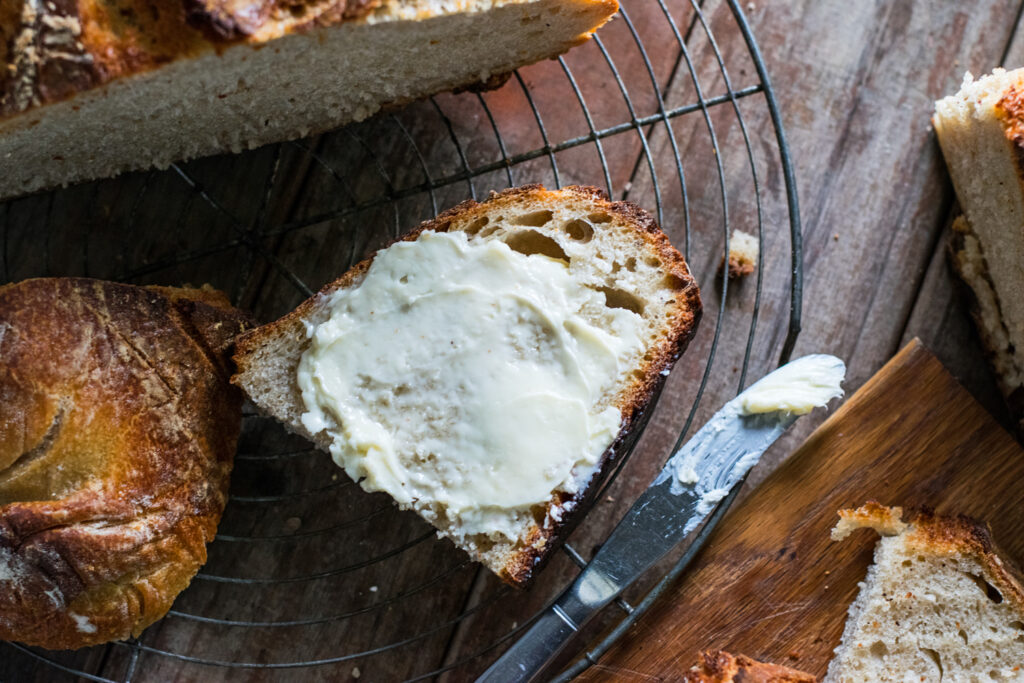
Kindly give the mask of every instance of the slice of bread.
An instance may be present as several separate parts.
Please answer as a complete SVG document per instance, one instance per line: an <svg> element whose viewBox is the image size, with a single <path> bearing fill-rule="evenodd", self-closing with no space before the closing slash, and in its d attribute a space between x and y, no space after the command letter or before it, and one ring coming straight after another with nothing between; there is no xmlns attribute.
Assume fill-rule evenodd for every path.
<svg viewBox="0 0 1024 683"><path fill-rule="evenodd" d="M723 651L709 652L702 653L700 663L683 674L682 683L816 683L816 677L784 666L760 662L743 655L733 655Z"/></svg>
<svg viewBox="0 0 1024 683"><path fill-rule="evenodd" d="M524 586L575 521L592 486L628 442L653 396L693 335L701 313L700 294L682 256L674 249L648 213L627 202L611 202L596 188L572 187L552 191L537 185L505 190L480 203L468 201L419 226L400 241L416 241L424 232L463 232L469 244L500 241L529 258L556 259L563 262L572 281L601 294L579 313L598 329L610 329L612 319L624 309L637 313L639 345L597 402L597 410L612 406L622 413L618 434L589 471L574 472L579 484L574 491L552 490L550 499L511 521L516 540L485 533L468 534L429 506L430 501L419 501L402 506L416 510L445 535L512 585ZM261 409L327 451L333 442L327 432L309 433L301 419L307 409L296 378L301 358L311 343L308 330L324 322L331 313L331 295L343 289L359 287L373 263L373 257L359 264L282 319L246 334L237 341L235 381Z"/></svg>
<svg viewBox="0 0 1024 683"><path fill-rule="evenodd" d="M965 217L956 220L952 247L954 268L974 292L973 312L979 331L1013 415L1019 421L1018 431L1024 435L1024 99L1024 68L1009 72L997 68L991 75L975 80L968 73L960 91L937 102L933 123Z"/></svg>
<svg viewBox="0 0 1024 683"><path fill-rule="evenodd" d="M520 66L553 57L586 40L618 10L616 0L260 0L241 2L233 0L3 0L0 11L0 199L58 185L224 152L315 134L368 117L382 108L443 91L495 81Z"/></svg>
<svg viewBox="0 0 1024 683"><path fill-rule="evenodd" d="M966 517L939 516L924 510L908 523L901 522L902 509L885 507L872 502L858 509L840 511L841 520L833 531L833 539L840 540L859 528L874 528L882 537L857 598L851 606L844 634L826 675L826 683L909 681L1024 681L1024 591L1019 576L997 553L987 527Z"/></svg>

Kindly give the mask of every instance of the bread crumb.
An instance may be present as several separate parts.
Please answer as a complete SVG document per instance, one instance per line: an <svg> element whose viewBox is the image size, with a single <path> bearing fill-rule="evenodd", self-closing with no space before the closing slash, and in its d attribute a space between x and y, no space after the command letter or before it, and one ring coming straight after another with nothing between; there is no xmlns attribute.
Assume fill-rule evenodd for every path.
<svg viewBox="0 0 1024 683"><path fill-rule="evenodd" d="M378 586L374 585L368 588L371 593L375 593L378 592Z"/></svg>
<svg viewBox="0 0 1024 683"><path fill-rule="evenodd" d="M296 517L291 517L286 519L284 524L285 528L291 531L296 531L301 527L302 523L300 518Z"/></svg>
<svg viewBox="0 0 1024 683"><path fill-rule="evenodd" d="M356 679L360 678L361 674L359 667L353 667L351 674L352 678Z"/></svg>
<svg viewBox="0 0 1024 683"><path fill-rule="evenodd" d="M736 229L729 240L728 279L735 279L749 275L755 271L759 255L759 242L757 237ZM719 274L725 267L725 258L724 255L719 268Z"/></svg>

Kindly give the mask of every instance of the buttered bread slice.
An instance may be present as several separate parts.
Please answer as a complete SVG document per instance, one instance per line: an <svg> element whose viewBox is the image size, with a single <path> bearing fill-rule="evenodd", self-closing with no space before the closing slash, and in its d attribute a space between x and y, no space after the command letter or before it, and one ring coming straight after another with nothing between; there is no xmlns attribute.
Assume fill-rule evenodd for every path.
<svg viewBox="0 0 1024 683"><path fill-rule="evenodd" d="M358 265L282 319L246 334L237 343L235 383L262 409L317 444L368 491L387 491L402 508L415 510L451 540L511 584L524 585L568 529L600 474L615 458L671 366L694 333L701 311L698 289L684 261L647 213L630 203L608 201L599 190L578 186L552 192L537 185L497 193L483 203L468 201L444 213Z"/></svg>

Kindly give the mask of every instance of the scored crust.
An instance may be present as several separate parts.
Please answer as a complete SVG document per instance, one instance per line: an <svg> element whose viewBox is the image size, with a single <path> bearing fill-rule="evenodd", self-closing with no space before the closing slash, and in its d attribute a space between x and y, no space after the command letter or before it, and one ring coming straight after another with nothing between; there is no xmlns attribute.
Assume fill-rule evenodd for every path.
<svg viewBox="0 0 1024 683"><path fill-rule="evenodd" d="M228 383L228 351L236 335L252 325L220 293L210 290L133 286L80 278L29 279L0 289L0 638L53 649L71 649L135 636L165 614L206 558L206 544L212 540L227 498L228 480L241 420L241 394Z"/></svg>
<svg viewBox="0 0 1024 683"><path fill-rule="evenodd" d="M647 267L665 283L664 315L653 334L656 339L613 400L623 416L619 434L600 459L589 483L599 480L635 437L651 400L695 332L701 313L700 294L685 262L647 212L630 202L611 202L599 188L576 186L550 191L539 185L528 185L494 194L482 203L469 200L420 225L399 240L413 241L424 231L467 230L475 240L484 218L511 211L542 213L562 207L576 215L596 217L605 222L592 230L619 230L630 235L633 260L657 265L630 264L634 268ZM281 319L248 332L238 339L235 357L237 373L231 380L243 388L257 405L327 451L331 442L325 433L311 435L301 426L300 417L304 409L294 372L307 345L306 322L315 325L328 317L327 303L331 292L358 284L372 263L373 256L359 263ZM515 587L526 585L560 541L572 529L594 488L586 483L577 494L558 493L543 510L535 511L536 520L516 544L499 544L470 553ZM546 239L569 247L573 241L551 217L548 224L517 227L521 233L541 233Z"/></svg>
<svg viewBox="0 0 1024 683"><path fill-rule="evenodd" d="M735 655L722 651L706 651L701 654L701 662L683 675L681 683L816 683L817 677L783 666L756 661L744 655Z"/></svg>

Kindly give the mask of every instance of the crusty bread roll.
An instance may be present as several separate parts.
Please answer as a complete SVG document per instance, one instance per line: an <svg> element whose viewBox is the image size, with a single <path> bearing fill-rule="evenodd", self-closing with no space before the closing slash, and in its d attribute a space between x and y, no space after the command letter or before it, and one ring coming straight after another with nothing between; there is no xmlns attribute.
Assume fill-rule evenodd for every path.
<svg viewBox="0 0 1024 683"><path fill-rule="evenodd" d="M384 106L399 104L434 93L494 80L520 66L558 55L585 40L617 10L616 0L150 0L3 0L0 8L0 198L137 169L314 134L370 116Z"/></svg>
<svg viewBox="0 0 1024 683"><path fill-rule="evenodd" d="M206 543L212 540L226 500L229 474L240 427L241 394L228 383L227 348L248 323L218 291L145 287L74 278L29 280L0 287L0 638L53 649L76 648L133 636L164 615L206 559Z"/></svg>
<svg viewBox="0 0 1024 683"><path fill-rule="evenodd" d="M872 528L882 536L876 548L873 563L851 607L842 639L825 677L826 683L878 683L912 681L1024 681L1024 588L1015 569L1001 558L985 525L964 516L940 516L923 510L907 523L902 521L902 508L890 508L871 502L856 510L840 510L840 520L833 532L833 540L841 540L859 528Z"/></svg>
<svg viewBox="0 0 1024 683"><path fill-rule="evenodd" d="M683 674L681 683L815 683L816 677L784 666L760 662L743 655L734 655L721 651L712 652L703 652L699 664Z"/></svg>
<svg viewBox="0 0 1024 683"><path fill-rule="evenodd" d="M978 330L1012 414L1018 422L1018 433L1024 437L1024 68L1013 71L998 70L975 81L968 73L960 91L937 102L933 122L964 215L955 220L952 247L952 262L958 273L974 292L973 313Z"/></svg>
<svg viewBox="0 0 1024 683"><path fill-rule="evenodd" d="M510 511L500 519L515 536L468 532L429 500L411 500L403 506L417 511L460 547L512 585L525 586L575 522L592 487L635 433L649 402L694 333L701 314L700 294L683 258L646 212L627 202L610 202L600 190L581 186L552 190L536 185L506 190L481 203L468 201L428 221L402 239L410 243L431 232L465 234L467 245L496 243L530 258L560 261L572 282L592 294L580 314L598 328L608 330L623 308L636 315L639 346L619 364L616 376L610 377L594 411L615 407L622 414L593 466L573 468L571 487L551 490L546 501L530 509ZM310 347L310 331L331 316L331 297L339 291L358 288L374 264L373 257L357 265L280 320L247 333L239 338L235 358L239 372L232 378L260 408L330 452L333 435L340 426L310 432L301 419L307 410L296 376L304 354ZM432 425L455 419L456 429L476 427L462 422L456 406L428 419L424 410L408 409L401 417L429 431ZM406 396L422 388L397 386L392 396L383 391L378 400L394 403L399 390ZM537 339L524 333L525 348L547 349L544 339ZM508 358L510 364L529 365L534 356L528 352L523 358ZM364 397L369 391L356 387L351 394ZM439 271L432 276L442 283L448 274ZM382 425L382 431L395 431L395 425ZM399 453L398 457L418 458L410 453Z"/></svg>

